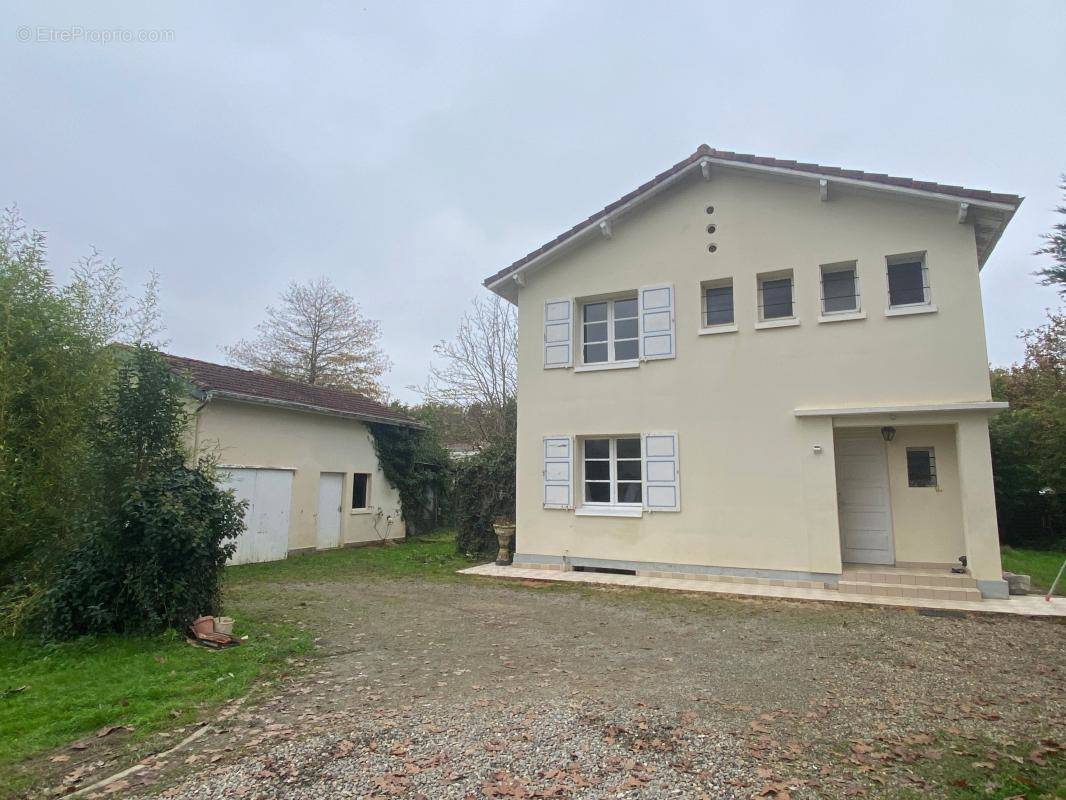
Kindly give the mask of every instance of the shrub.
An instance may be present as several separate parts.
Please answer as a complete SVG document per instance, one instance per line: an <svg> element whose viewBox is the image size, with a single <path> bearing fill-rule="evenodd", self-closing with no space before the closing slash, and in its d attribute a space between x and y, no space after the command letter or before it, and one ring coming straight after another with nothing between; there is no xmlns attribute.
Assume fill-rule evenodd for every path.
<svg viewBox="0 0 1066 800"><path fill-rule="evenodd" d="M101 632L155 632L170 627L184 629L198 614L218 612L222 569L235 547L233 540L243 530L242 503L216 486L210 463L203 461L188 466L182 443L185 423L183 387L157 352L144 345L131 349L128 360L119 370L112 398L104 413L94 445L93 461L98 479L93 497L81 519L81 537L43 595L34 616L45 638L56 639Z"/></svg>
<svg viewBox="0 0 1066 800"><path fill-rule="evenodd" d="M498 544L492 528L492 519L503 516L513 519L515 511L516 443L512 435L492 443L458 465L453 493L457 534L456 543L459 553L494 553Z"/></svg>

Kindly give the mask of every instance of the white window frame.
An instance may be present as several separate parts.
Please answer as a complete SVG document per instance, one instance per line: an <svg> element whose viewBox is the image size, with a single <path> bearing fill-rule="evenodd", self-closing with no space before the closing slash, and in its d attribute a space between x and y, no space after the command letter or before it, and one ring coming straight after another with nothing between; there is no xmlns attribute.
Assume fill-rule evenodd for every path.
<svg viewBox="0 0 1066 800"><path fill-rule="evenodd" d="M351 486L349 490L349 505L351 514L365 514L371 512L371 494L373 479L372 473L366 472L353 472ZM361 507L354 507L354 492L355 476L361 474L366 475L365 505Z"/></svg>
<svg viewBox="0 0 1066 800"><path fill-rule="evenodd" d="M794 269L785 269L756 274L756 329L764 329L799 325L799 319L797 313L797 285ZM764 312L764 284L768 281L778 281L788 279L790 283L791 293L791 314L786 316L765 317Z"/></svg>
<svg viewBox="0 0 1066 800"><path fill-rule="evenodd" d="M645 483L644 450L643 436L639 434L608 436L592 435L581 438L581 505L594 508L643 509L646 489ZM617 455L617 441L621 440L636 440L640 448L640 455L636 457L625 457L622 461L637 461L640 465L641 500L637 502L622 502L618 500L618 487L617 466L619 459ZM610 501L591 501L586 499L586 486L587 482L598 483L609 483ZM609 462L609 478L588 480L586 473L586 465L588 460ZM586 442L590 440L607 440L609 445L608 457L588 459L585 454ZM637 483L637 481L627 480L626 483Z"/></svg>
<svg viewBox="0 0 1066 800"><path fill-rule="evenodd" d="M885 277L886 307L889 312L900 310L904 312L911 309L935 308L932 303L932 290L925 250L918 252L890 255L885 257ZM900 304L892 304L891 284L889 273L891 266L899 264L912 263L916 261L921 263L921 269L923 296L923 300L919 302Z"/></svg>
<svg viewBox="0 0 1066 800"><path fill-rule="evenodd" d="M580 314L579 318L580 332L579 339L580 365L595 368L601 368L605 365L635 365L639 363L640 349L640 307L638 295L634 293L633 295L625 294L603 298L590 298L579 301ZM585 361L585 332L586 328L585 315L585 307L599 304L607 304L607 341L607 361ZM634 319L637 324L637 332L635 337L615 340L615 302L620 301L631 301L636 302L636 313L634 317L624 317L623 320ZM615 345L616 341L626 342L633 341L637 347L637 356L631 359L615 359ZM605 342L594 342L593 344L602 344Z"/></svg>
<svg viewBox="0 0 1066 800"><path fill-rule="evenodd" d="M848 261L821 265L819 274L820 312L823 317L832 317L842 315L850 315L862 313L861 295L857 262L853 261ZM826 308L825 276L849 271L852 273L854 300L854 308L831 310Z"/></svg>
<svg viewBox="0 0 1066 800"><path fill-rule="evenodd" d="M738 330L736 320L736 291L733 277L722 278L701 282L700 301L700 333L721 333L734 332ZM732 322L713 323L708 321L707 312L707 297L709 290L729 288L731 292L731 304Z"/></svg>

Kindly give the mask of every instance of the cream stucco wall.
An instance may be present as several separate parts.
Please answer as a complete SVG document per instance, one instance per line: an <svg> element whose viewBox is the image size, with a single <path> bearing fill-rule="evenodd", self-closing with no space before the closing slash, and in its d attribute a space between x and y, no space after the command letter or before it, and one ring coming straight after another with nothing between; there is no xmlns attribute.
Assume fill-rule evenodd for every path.
<svg viewBox="0 0 1066 800"><path fill-rule="evenodd" d="M990 394L974 230L957 222L957 206L835 186L830 202L821 202L816 183L716 169L710 182L693 178L612 225L612 239L598 237L527 275L519 295L518 553L827 573L841 572L833 451L833 418L796 418L795 408L987 401ZM641 518L586 517L542 507L542 437L546 435L608 435L676 430L679 440L681 512L645 512ZM629 291L657 282L674 284L677 358L642 363L638 369L585 372L542 368L543 302ZM946 510L961 493L956 484L925 509L935 512L935 533L918 508L901 513L903 553L958 557L961 517ZM887 317L886 255L925 251L936 313ZM819 324L819 266L846 261L856 261L864 319ZM793 269L798 326L757 330L757 273ZM732 277L737 332L700 336L701 282ZM980 428L987 430L986 416L968 414L965 427L975 447L970 462L983 481ZM986 509L970 522L987 539L988 486L977 490ZM988 551L987 573L998 571L998 552ZM952 430L960 418L939 416L933 421ZM955 446L938 435L938 454ZM892 421L903 432L908 420ZM931 534L942 541L922 543Z"/></svg>
<svg viewBox="0 0 1066 800"><path fill-rule="evenodd" d="M319 479L321 472L343 473L341 528L341 545L379 541L383 538L403 538L404 530L398 491L388 483L378 464L370 432L362 422L334 416L215 399L200 409L192 423L195 446L216 454L221 465L233 466L289 468L294 470L290 516L289 551L315 547ZM352 474L370 473L368 511L351 511Z"/></svg>

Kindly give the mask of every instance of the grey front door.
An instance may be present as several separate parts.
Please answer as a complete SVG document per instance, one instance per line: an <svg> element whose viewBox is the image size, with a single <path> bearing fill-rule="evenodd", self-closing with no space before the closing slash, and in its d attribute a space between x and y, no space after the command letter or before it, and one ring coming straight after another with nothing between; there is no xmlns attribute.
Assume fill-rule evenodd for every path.
<svg viewBox="0 0 1066 800"><path fill-rule="evenodd" d="M842 542L842 561L851 563L894 564L888 473L884 442L878 431L854 433L837 430L835 443L839 522Z"/></svg>

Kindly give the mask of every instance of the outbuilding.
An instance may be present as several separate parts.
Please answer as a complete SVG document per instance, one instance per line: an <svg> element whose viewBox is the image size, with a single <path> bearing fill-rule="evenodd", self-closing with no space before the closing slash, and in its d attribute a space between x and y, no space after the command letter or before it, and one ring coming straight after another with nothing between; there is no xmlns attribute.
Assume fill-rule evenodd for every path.
<svg viewBox="0 0 1066 800"><path fill-rule="evenodd" d="M194 453L208 452L216 457L222 482L248 503L245 515L246 531L239 539L230 564L281 560L294 553L376 543L405 537L399 492L383 475L368 423L417 427L422 425L399 411L352 392L321 387L233 367L170 355L166 357L172 369L188 382L191 398L190 445Z"/></svg>

